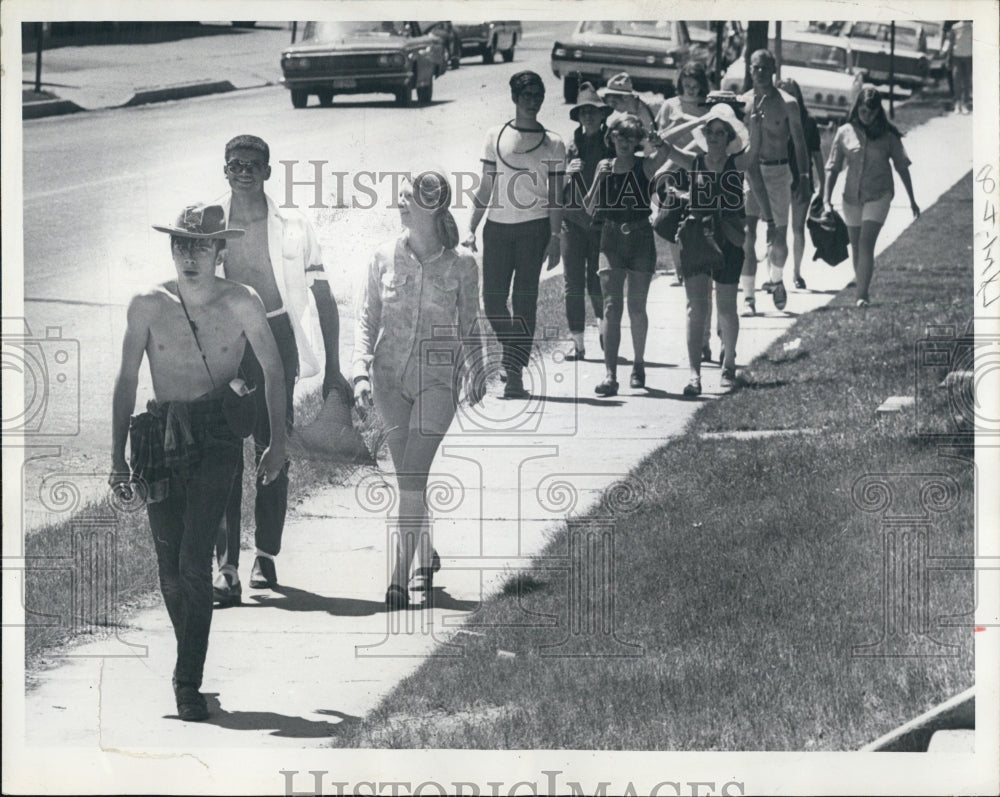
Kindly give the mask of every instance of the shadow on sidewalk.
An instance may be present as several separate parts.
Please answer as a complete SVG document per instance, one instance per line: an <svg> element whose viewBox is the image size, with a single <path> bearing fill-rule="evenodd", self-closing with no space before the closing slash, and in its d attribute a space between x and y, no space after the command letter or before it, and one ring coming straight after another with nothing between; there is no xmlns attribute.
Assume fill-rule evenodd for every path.
<svg viewBox="0 0 1000 797"><path fill-rule="evenodd" d="M257 605L289 611L303 612L324 611L335 616L349 616L353 617L370 616L384 610L384 603L359 599L334 597L317 594L309 591L286 586L280 586L274 591L278 597L264 594L251 596L251 600Z"/></svg>
<svg viewBox="0 0 1000 797"><path fill-rule="evenodd" d="M360 717L333 710L319 709L315 713L339 718L340 722L331 722L323 720L312 720L302 717L290 716L268 711L227 711L223 709L216 693L204 693L212 716L203 723L231 730L248 730L257 731L273 729L272 736L291 738L322 738L340 735L349 727L360 722Z"/></svg>

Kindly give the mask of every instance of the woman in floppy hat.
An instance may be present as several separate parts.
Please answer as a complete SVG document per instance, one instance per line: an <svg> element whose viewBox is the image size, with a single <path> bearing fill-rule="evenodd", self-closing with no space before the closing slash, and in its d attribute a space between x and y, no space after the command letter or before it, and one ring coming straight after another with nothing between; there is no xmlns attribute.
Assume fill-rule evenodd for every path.
<svg viewBox="0 0 1000 797"><path fill-rule="evenodd" d="M586 199L587 211L602 221L599 269L604 306L604 357L606 372L605 379L595 387L595 394L608 397L618 395L617 358L621 335L621 321L627 298L633 348L633 366L629 386L637 390L645 387L644 354L648 324L646 301L656 262L655 244L650 219L650 200L654 175L666 159L667 149L648 146L644 157L637 154L648 143L647 130L640 119L633 114L616 112L609 117L607 140L615 148L615 157L601 160Z"/></svg>
<svg viewBox="0 0 1000 797"><path fill-rule="evenodd" d="M718 318L723 344L721 388L728 391L735 385L735 351L739 327L736 297L743 260L743 243L745 234L743 180L744 170L751 171L756 158L756 146L751 145L752 135L738 118L730 105L719 102L707 114L691 122L679 125L660 135L672 159L691 172L692 207L690 213L693 217L712 220L713 239L722 253L722 265L714 268L688 262L682 249L681 264L687 298L687 342L690 376L684 396L698 396L701 392L700 368L703 333L711 299L712 281L715 281ZM694 142L705 154L693 155L673 144L691 129Z"/></svg>
<svg viewBox="0 0 1000 797"><path fill-rule="evenodd" d="M387 609L405 609L413 602L426 603L430 597L434 572L439 566L431 543L424 495L430 468L440 443L453 420L461 390L471 406L481 401L485 387L485 361L478 329L478 267L473 256L456 252L460 234L450 210L452 195L448 180L438 171L426 171L400 187L399 210L404 232L378 248L366 271L358 294L353 373L355 400L360 411L366 411L373 403L387 430L387 442L397 476L399 492L398 514L399 530L391 579L385 598ZM418 341L434 341L432 357ZM458 330L444 339L435 330ZM415 556L417 565L410 579L410 568Z"/></svg>
<svg viewBox="0 0 1000 797"><path fill-rule="evenodd" d="M589 296L594 314L601 327L601 336L603 341L603 304L598 267L600 245L601 225L586 212L583 201L592 182L597 165L603 159L611 156L615 153L605 140L605 122L612 109L604 103L590 83L580 85L577 104L569 111L570 118L580 124L573 133L573 140L568 148L562 236L562 253L564 264L565 309L569 330L574 343L573 350L566 354L566 360L583 360L585 355L584 339L585 321L585 292Z"/></svg>
<svg viewBox="0 0 1000 797"><path fill-rule="evenodd" d="M604 88L597 92L614 111L633 114L639 118L646 131L652 131L657 129L656 115L650 107L641 99L633 88L632 79L628 73L622 72L611 77Z"/></svg>

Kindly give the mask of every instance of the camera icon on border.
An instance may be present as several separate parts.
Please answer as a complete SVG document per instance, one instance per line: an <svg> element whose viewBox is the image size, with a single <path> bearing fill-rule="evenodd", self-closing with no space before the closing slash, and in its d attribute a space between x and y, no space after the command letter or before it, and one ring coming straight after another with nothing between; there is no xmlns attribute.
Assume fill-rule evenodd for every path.
<svg viewBox="0 0 1000 797"><path fill-rule="evenodd" d="M80 434L80 341L63 337L61 327L46 327L44 337L33 337L25 318L4 319L4 327L15 327L15 331L5 331L2 338L2 366L6 377L18 374L23 380L23 405L9 399L5 401L2 422L2 434L23 434L27 436L68 436Z"/></svg>
<svg viewBox="0 0 1000 797"><path fill-rule="evenodd" d="M916 430L919 435L933 437L976 434L1000 437L1000 409L997 399L1000 394L1000 336L989 334L974 334L971 322L962 333L955 324L927 325L925 337L915 343L915 408Z"/></svg>
<svg viewBox="0 0 1000 797"><path fill-rule="evenodd" d="M529 364L523 370L524 386L530 395L528 399L506 400L487 394L479 405L459 404L456 414L457 426L450 429L450 441L457 434L479 437L490 434L574 436L578 430L578 412L577 401L579 382L576 362L566 360L564 352L572 348L572 340L566 338L552 327L538 329ZM427 377L439 380L443 369L451 368L451 380L457 393L462 370L466 367L487 377L498 368L496 355L483 348L476 353L479 361L460 364L456 330L452 329L419 342L420 382L423 389Z"/></svg>

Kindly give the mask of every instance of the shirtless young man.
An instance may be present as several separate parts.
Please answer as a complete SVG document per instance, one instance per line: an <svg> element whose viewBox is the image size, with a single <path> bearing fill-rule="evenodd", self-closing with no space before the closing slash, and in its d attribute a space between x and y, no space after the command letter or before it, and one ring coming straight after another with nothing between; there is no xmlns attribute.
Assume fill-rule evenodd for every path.
<svg viewBox="0 0 1000 797"><path fill-rule="evenodd" d="M800 174L808 175L808 157L798 105L796 99L774 86L775 58L769 51L761 49L752 53L750 66L753 88L741 97L753 123L761 134L759 165L773 217L766 216L748 180L746 186L746 235L744 249L745 258L741 279L744 296L743 316L753 316L756 312L754 293L757 267L756 248L757 222L763 217L767 224L769 276L763 287L770 291L776 308L783 311L787 301L787 292L783 284L783 268L788 256L787 230L791 197L792 174L788 162L788 142L791 137ZM800 180L798 188L802 201L808 201L812 194L811 179Z"/></svg>
<svg viewBox="0 0 1000 797"><path fill-rule="evenodd" d="M315 305L325 352L323 398L333 389L341 390L346 406L353 404L353 388L341 373L339 357L339 313L323 268L322 253L312 224L299 210L280 208L263 189L271 174L268 143L254 135L239 135L226 143L224 173L232 192L220 200L229 226L246 230L246 235L230 244L220 275L253 288L262 300L277 345L285 381L286 426L291 427L293 419L293 396L296 379L319 374L320 365L305 331L310 297ZM272 484L256 483L255 508L255 537L256 553L250 577L250 588L277 588L275 558L280 550L287 506L288 466ZM242 477L232 493L216 546L219 575L215 582L215 600L222 606L240 604L242 590L238 573L241 531ZM252 432L258 461L269 438L270 427L259 391L257 395L257 422ZM260 380L260 367L253 351L247 350L241 371L252 384Z"/></svg>
<svg viewBox="0 0 1000 797"><path fill-rule="evenodd" d="M174 225L153 226L169 234L177 278L135 296L129 306L121 362L113 393L111 486L118 491L129 491L134 481L147 503L149 522L157 557L160 586L178 643L173 682L179 717L188 721L204 720L210 714L200 689L213 609L211 562L216 533L242 461L242 440L229 429L222 409L223 399L236 376L247 343L256 351L264 376L263 390L274 433L260 460L258 474L265 484L273 482L285 465L285 396L280 359L259 297L245 286L214 276L226 242L244 234L242 230L226 229L221 206L194 205L184 209ZM148 359L155 400L148 403L147 412L129 420L136 403L138 373L144 355ZM130 440L131 467L125 456L126 438Z"/></svg>

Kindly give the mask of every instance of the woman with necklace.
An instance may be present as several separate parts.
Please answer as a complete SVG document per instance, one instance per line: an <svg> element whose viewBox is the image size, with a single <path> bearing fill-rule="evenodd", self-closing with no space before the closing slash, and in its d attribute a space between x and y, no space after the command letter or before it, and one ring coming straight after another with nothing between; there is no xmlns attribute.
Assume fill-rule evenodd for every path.
<svg viewBox="0 0 1000 797"><path fill-rule="evenodd" d="M450 211L451 189L443 174L425 171L400 189L399 206L404 233L377 249L359 289L353 369L355 400L361 412L373 405L387 428L387 441L399 485L398 535L392 573L385 600L388 609L400 609L429 600L438 562L431 543L424 495L430 469L440 443L452 422L462 388L470 406L482 400L485 380L483 345L477 334L478 294L478 268L473 257L455 252L460 234ZM425 357L425 342L433 341L433 358ZM410 579L410 569L415 555L417 567Z"/></svg>
<svg viewBox="0 0 1000 797"><path fill-rule="evenodd" d="M523 382L523 371L530 359L536 320L538 289L542 263L547 257L549 270L559 264L563 215L562 199L566 152L561 137L549 131L536 119L546 96L544 85L539 74L524 70L510 77L511 97L515 107L515 118L490 130L484 146L482 177L475 198L469 233L463 244L476 252L476 229L485 213L487 217L483 233L483 302L485 313L502 348L502 368L506 383L503 395L506 399L524 399L530 395Z"/></svg>
<svg viewBox="0 0 1000 797"><path fill-rule="evenodd" d="M707 114L691 122L677 126L662 136L670 157L691 172L692 207L689 215L700 219L711 218L712 238L722 254L722 265L713 268L686 262L682 251L681 264L687 298L687 344L691 377L683 392L688 398L700 395L702 389L700 376L702 341L714 279L719 323L723 344L721 389L730 390L735 386L735 352L739 326L736 297L743 260L745 225L743 174L756 161L758 137L750 133L727 103L714 104ZM694 155L676 147L674 141L693 128L693 140L705 154Z"/></svg>
<svg viewBox="0 0 1000 797"><path fill-rule="evenodd" d="M607 141L614 146L615 156L599 163L585 202L588 211L603 222L600 247L599 272L604 303L604 343L605 379L594 388L597 395L608 397L617 395L619 385L616 377L618 352L621 339L621 324L626 298L633 346L633 365L629 386L634 389L645 388L644 354L648 324L646 301L656 262L655 244L650 219L650 196L653 177L666 158L667 150L648 146L644 157L637 157L637 152L647 140L647 132L639 118L632 114L614 113L608 119Z"/></svg>

